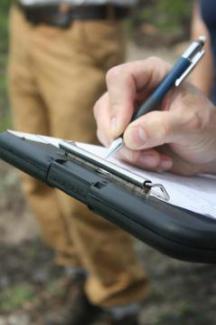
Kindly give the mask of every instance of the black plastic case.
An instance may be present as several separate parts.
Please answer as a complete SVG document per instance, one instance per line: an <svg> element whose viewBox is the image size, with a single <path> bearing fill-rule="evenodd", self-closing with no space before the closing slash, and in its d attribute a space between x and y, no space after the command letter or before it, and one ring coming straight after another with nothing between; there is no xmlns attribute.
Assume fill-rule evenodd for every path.
<svg viewBox="0 0 216 325"><path fill-rule="evenodd" d="M58 188L87 205L91 210L124 229L134 236L158 250L172 257L189 261L207 263L216 263L216 223L213 219L172 206L154 198L141 196L132 192L127 188L108 179L102 174L98 173L87 165L68 159L63 150L58 149L53 146L36 143L19 138L7 132L0 134L0 158L23 171L51 186Z"/></svg>

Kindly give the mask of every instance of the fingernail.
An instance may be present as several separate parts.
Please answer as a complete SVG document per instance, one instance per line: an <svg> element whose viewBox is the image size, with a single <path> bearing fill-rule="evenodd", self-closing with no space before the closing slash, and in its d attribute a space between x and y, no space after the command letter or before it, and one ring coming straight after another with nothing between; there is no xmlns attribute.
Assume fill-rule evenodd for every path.
<svg viewBox="0 0 216 325"><path fill-rule="evenodd" d="M170 170L172 168L173 162L171 159L167 158L162 160L160 165L161 169L165 171L166 170Z"/></svg>
<svg viewBox="0 0 216 325"><path fill-rule="evenodd" d="M141 142L144 143L145 143L146 139L146 134L143 128L139 127L138 130L139 137Z"/></svg>

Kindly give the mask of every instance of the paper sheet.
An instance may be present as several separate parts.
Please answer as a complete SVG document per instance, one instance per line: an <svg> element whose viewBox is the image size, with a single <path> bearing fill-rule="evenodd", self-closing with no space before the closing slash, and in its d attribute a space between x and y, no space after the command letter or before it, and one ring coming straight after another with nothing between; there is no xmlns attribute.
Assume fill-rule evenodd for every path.
<svg viewBox="0 0 216 325"><path fill-rule="evenodd" d="M179 176L168 173L163 173L149 172L132 166L128 164L122 162L114 158L110 158L110 160L123 167L138 175L140 175L152 181L152 183L161 183L166 189L170 196L169 203L174 205L180 207L205 215L209 216L216 219L216 176L212 175L210 176L199 176L187 177ZM106 154L106 149L100 146L96 146L87 144L79 143L78 145L84 149L89 151L103 158Z"/></svg>
<svg viewBox="0 0 216 325"><path fill-rule="evenodd" d="M153 183L160 183L165 187L170 197L169 203L206 216L216 219L216 175L207 175L188 177L179 176L168 173L160 173L145 171L141 169L122 162L114 158L110 158L111 161L123 168L124 168L137 175L143 177L144 180L149 179ZM11 131L9 130L10 133L33 141L39 141L52 144L57 147L62 140L61 139L25 133ZM96 146L83 143L75 143L80 147L102 158L106 157L107 149L101 146Z"/></svg>

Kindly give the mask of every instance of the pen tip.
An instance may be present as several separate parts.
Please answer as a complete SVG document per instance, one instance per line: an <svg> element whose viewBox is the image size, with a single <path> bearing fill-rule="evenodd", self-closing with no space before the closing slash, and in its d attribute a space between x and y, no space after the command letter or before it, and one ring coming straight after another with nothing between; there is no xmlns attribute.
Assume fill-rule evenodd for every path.
<svg viewBox="0 0 216 325"><path fill-rule="evenodd" d="M106 153L105 159L108 159L109 158L120 149L123 145L123 139L121 138L117 138L119 139L114 140L109 149L108 150L107 155Z"/></svg>

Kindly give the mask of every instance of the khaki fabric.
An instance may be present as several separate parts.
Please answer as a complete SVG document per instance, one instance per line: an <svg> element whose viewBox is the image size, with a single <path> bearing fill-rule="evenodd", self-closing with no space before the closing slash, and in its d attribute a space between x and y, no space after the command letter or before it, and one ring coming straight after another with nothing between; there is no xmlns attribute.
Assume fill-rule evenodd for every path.
<svg viewBox="0 0 216 325"><path fill-rule="evenodd" d="M124 44L120 23L112 21L75 21L69 29L65 30L47 26L31 26L17 9L13 8L11 12L11 19L10 32L11 36L9 74L9 88L15 128L19 131L43 134L86 142L96 142L95 123L92 112L92 108L95 102L105 89L105 73L107 69L123 60L124 54ZM91 213L85 206L62 193L54 189L49 188L26 175L22 175L24 189L39 223L44 238L51 247L55 250L57 262L62 265L80 266L86 269L88 273L86 285L86 292L90 300L97 304L108 306L131 303L143 298L146 292L146 277L136 258L131 239L127 234L102 218Z"/></svg>

